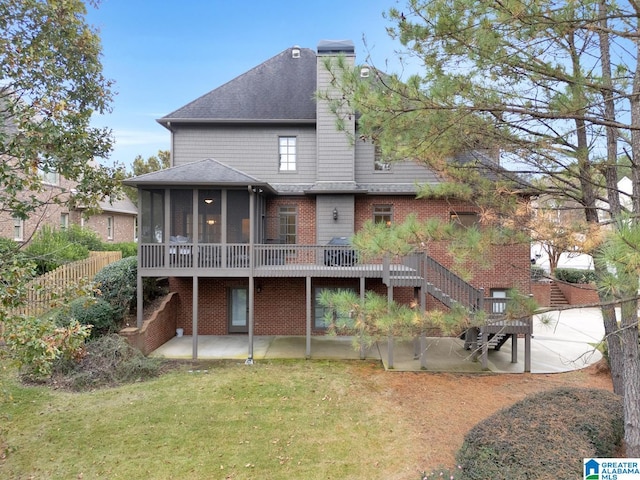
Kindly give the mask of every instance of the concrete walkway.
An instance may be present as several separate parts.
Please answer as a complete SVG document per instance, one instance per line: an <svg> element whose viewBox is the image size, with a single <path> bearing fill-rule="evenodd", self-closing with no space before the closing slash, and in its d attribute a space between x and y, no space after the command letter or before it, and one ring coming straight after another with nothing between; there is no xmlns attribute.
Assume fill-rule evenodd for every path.
<svg viewBox="0 0 640 480"><path fill-rule="evenodd" d="M594 347L602 340L604 333L600 311L596 307L563 311L557 311L534 317L533 334L531 346L531 373L558 373L583 368L599 361L602 356ZM464 349L464 343L460 338L428 338L426 352L427 372L483 372L480 363L471 360L471 352ZM305 358L307 339L303 336L254 336L254 361L269 359L286 359ZM198 359L235 359L245 361L248 355L248 335L229 335L225 336L198 336ZM311 359L360 359L360 353L353 343L353 337L316 336L311 338ZM522 372L524 368L524 339L518 339L518 363L511 363L511 341L506 342L499 351L489 350L488 367L491 372L502 373ZM396 340L394 344L393 371L420 371L420 360L414 357L414 343L410 341L401 342ZM153 352L151 356L160 356L177 359L192 359L193 338L189 336L175 337ZM374 344L365 354L367 359L381 361L388 369L387 341Z"/></svg>

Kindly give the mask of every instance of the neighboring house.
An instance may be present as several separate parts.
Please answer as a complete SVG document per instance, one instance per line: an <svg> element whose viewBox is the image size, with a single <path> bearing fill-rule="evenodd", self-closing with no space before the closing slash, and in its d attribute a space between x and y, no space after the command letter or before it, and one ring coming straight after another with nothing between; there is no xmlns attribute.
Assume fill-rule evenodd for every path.
<svg viewBox="0 0 640 480"><path fill-rule="evenodd" d="M18 242L28 242L37 230L46 225L56 228L64 228L69 227L72 211L69 207L73 183L60 176L57 172L49 172L39 171L43 186L42 191L34 193L41 205L37 212L26 219L21 219L9 212L0 212L0 237L14 240ZM23 196L32 194L23 192Z"/></svg>
<svg viewBox="0 0 640 480"><path fill-rule="evenodd" d="M72 214L72 222L97 233L104 243L112 243L133 242L137 241L137 219L138 211L135 205L127 196L118 200L113 200L107 199L99 202L100 212L85 217L83 209L79 208L75 209Z"/></svg>
<svg viewBox="0 0 640 480"><path fill-rule="evenodd" d="M369 220L388 224L402 222L411 212L423 220L434 217L466 225L478 221L478 212L471 205L452 199L415 199L417 183L437 184L440 180L432 171L413 161L387 164L370 141L357 140L355 115L346 117L347 134L336 129L336 120L325 101L316 101L315 93L332 89L324 60L341 55L355 66L355 49L350 41L322 41L316 50L292 47L157 121L171 132L172 168L127 179L125 184L139 187L139 231L138 328L142 327L142 278L169 276L171 290L177 293L176 326L194 337L193 356L197 358L197 335L249 334L249 358L253 352L253 335L306 335L309 356L311 335L325 334L324 311L317 301L321 290L345 288L361 293L371 290L404 303L417 302L423 309L442 308L455 299L474 309L494 297L502 299L493 305L494 313L502 311L507 290L514 287L528 294L530 286L530 245L495 247L491 254L493 268L477 270L469 285L447 270L453 263L443 244L428 245L429 258L422 252L406 258L360 260L346 241Z"/></svg>
<svg viewBox="0 0 640 480"><path fill-rule="evenodd" d="M589 270L594 268L592 255L581 253L581 249L577 245L573 250L565 251L561 253L557 263L557 268L572 268ZM531 263L543 268L549 275L551 272L549 257L547 251L549 247L540 242L532 242L531 249ZM566 208L558 209L556 213L558 225L569 224L577 218L583 219L584 214L582 208L577 204L571 202L572 208ZM631 197L633 189L632 182L628 177L624 176L617 183L620 196L620 205L629 212L632 208L632 199ZM604 226L610 218L607 203L598 201L599 213L602 220Z"/></svg>
<svg viewBox="0 0 640 480"><path fill-rule="evenodd" d="M21 219L9 212L0 212L0 237L10 239L22 243L28 243L35 233L45 225L55 229L64 229L74 224L91 229L105 242L131 242L137 240L137 207L127 198L113 201L106 199L98 203L102 211L88 216L83 207L75 206L73 200L73 191L75 184L55 172L40 172L43 184L42 191L34 193L42 205L26 219Z"/></svg>

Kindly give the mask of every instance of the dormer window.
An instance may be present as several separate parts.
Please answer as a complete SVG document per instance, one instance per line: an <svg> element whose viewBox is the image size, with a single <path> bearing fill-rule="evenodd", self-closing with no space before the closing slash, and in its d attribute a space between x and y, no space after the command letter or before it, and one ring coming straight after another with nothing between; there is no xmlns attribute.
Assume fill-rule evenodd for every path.
<svg viewBox="0 0 640 480"><path fill-rule="evenodd" d="M292 58L296 59L301 57L300 56L301 52L300 47L296 46L295 45L292 49Z"/></svg>
<svg viewBox="0 0 640 480"><path fill-rule="evenodd" d="M296 137L282 136L284 137L279 137L279 171L296 171Z"/></svg>
<svg viewBox="0 0 640 480"><path fill-rule="evenodd" d="M391 164L383 159L382 154L380 147L376 145L375 147L374 160L374 168L375 172L390 172L391 168Z"/></svg>

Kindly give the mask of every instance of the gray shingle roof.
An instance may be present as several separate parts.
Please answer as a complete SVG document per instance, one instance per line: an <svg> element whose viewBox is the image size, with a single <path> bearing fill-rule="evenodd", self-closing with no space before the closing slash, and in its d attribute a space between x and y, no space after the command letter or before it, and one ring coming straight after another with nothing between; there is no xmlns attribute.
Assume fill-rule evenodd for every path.
<svg viewBox="0 0 640 480"><path fill-rule="evenodd" d="M148 186L155 185L162 186L181 185L190 186L203 185L236 186L258 185L270 188L267 183L213 159L209 158L202 160L126 179L123 184L134 186Z"/></svg>
<svg viewBox="0 0 640 480"><path fill-rule="evenodd" d="M122 199L113 200L109 197L99 203L100 208L105 212L117 213L135 215L138 213L137 207L135 205L128 197L120 198Z"/></svg>
<svg viewBox="0 0 640 480"><path fill-rule="evenodd" d="M300 58L293 58L291 47L252 69L173 112L159 119L158 122L166 126L168 122L177 122L200 121L204 122L253 121L316 121L316 103L314 97L316 89L316 74L317 68L315 52L310 49L294 47L300 49Z"/></svg>

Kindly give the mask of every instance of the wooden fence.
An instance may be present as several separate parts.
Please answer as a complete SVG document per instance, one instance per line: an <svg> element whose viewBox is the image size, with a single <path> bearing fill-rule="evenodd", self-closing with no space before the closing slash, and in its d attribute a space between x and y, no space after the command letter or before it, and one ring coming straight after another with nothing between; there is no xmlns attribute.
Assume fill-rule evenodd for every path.
<svg viewBox="0 0 640 480"><path fill-rule="evenodd" d="M83 282L91 281L100 270L111 263L121 259L122 255L120 251L102 251L98 252L90 252L89 258L64 265L32 280L27 287L28 292L27 301L23 307L13 310L12 314L23 314L33 316L37 316L51 309L57 298L70 288Z"/></svg>

